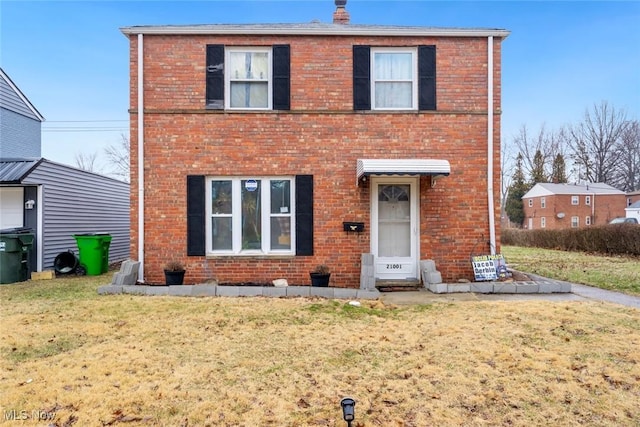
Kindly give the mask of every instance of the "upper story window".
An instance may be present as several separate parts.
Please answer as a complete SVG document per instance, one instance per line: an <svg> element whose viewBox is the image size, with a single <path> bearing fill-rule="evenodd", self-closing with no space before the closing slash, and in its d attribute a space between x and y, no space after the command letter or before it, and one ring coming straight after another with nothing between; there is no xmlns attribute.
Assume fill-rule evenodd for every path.
<svg viewBox="0 0 640 427"><path fill-rule="evenodd" d="M248 49L244 48L227 48L225 61L227 70L225 74L225 109L271 109L271 95L272 89L271 68L271 49L259 48Z"/></svg>
<svg viewBox="0 0 640 427"><path fill-rule="evenodd" d="M416 109L417 101L417 62L415 49L406 50L402 49L371 49L372 79L371 78L372 109L395 110Z"/></svg>
<svg viewBox="0 0 640 427"><path fill-rule="evenodd" d="M374 47L363 45L353 46L353 84L354 110L436 110L436 47L432 45L399 48L391 47Z"/></svg>
<svg viewBox="0 0 640 427"><path fill-rule="evenodd" d="M585 195L585 205L589 206L590 204L591 206L591 196L587 195L586 197Z"/></svg>
<svg viewBox="0 0 640 427"><path fill-rule="evenodd" d="M571 205L579 205L579 196L575 195L573 196L571 196Z"/></svg>
<svg viewBox="0 0 640 427"><path fill-rule="evenodd" d="M290 110L290 45L276 45L265 47L206 45L206 108L211 109L242 110Z"/></svg>
<svg viewBox="0 0 640 427"><path fill-rule="evenodd" d="M528 205L529 207L533 207L533 199L529 199L528 201Z"/></svg>
<svg viewBox="0 0 640 427"><path fill-rule="evenodd" d="M546 208L546 199L545 197L541 197L541 208Z"/></svg>

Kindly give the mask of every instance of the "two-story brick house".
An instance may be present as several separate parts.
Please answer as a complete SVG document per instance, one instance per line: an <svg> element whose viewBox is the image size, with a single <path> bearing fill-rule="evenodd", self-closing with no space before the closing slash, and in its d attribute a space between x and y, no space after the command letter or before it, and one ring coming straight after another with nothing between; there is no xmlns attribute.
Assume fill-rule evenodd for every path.
<svg viewBox="0 0 640 427"><path fill-rule="evenodd" d="M361 253L374 254L376 279L419 279L419 259L434 259L445 281L474 278L469 255L499 251L499 195L501 43L510 34L506 30L352 25L342 2L337 2L333 23L166 26L135 26L120 29L130 39L131 105L132 254L142 261L141 277L148 283L161 283L163 263L177 257L187 265L186 283L200 283L214 278L222 282L267 282L282 277L295 284L309 284L309 272L316 264L327 264L332 270L331 286L358 287ZM356 223L363 231L345 231L345 222Z"/></svg>
<svg viewBox="0 0 640 427"><path fill-rule="evenodd" d="M603 225L608 223L611 219L625 215L626 199L625 193L603 183L579 184L566 184L538 183L522 197L525 217L524 227L528 229L552 229L575 228L594 225Z"/></svg>

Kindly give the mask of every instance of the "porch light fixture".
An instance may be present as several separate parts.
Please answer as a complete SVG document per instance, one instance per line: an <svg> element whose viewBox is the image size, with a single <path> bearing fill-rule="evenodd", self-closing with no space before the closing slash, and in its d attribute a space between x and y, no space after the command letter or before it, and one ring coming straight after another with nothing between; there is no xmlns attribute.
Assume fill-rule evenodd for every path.
<svg viewBox="0 0 640 427"><path fill-rule="evenodd" d="M25 202L25 209L29 210L33 209L35 205L35 201L30 199Z"/></svg>
<svg viewBox="0 0 640 427"><path fill-rule="evenodd" d="M351 423L355 418L354 408L356 403L355 400L349 397L346 397L341 400L340 404L342 408L343 415L343 419L347 422L347 427L351 427Z"/></svg>

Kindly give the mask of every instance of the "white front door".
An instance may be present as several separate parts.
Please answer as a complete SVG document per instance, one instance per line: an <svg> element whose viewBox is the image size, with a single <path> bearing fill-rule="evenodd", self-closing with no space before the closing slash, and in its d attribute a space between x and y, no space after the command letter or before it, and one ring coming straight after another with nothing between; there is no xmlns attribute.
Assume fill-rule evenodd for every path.
<svg viewBox="0 0 640 427"><path fill-rule="evenodd" d="M373 177L372 182L372 210L371 221L372 225L371 248L375 258L375 275L377 279L395 280L414 279L418 278L418 178L394 177Z"/></svg>

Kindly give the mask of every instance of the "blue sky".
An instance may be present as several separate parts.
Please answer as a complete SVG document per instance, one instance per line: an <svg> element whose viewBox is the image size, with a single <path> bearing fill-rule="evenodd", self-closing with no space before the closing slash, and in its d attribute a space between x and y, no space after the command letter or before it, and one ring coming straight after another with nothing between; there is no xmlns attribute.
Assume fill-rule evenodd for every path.
<svg viewBox="0 0 640 427"><path fill-rule="evenodd" d="M76 154L98 153L101 169L108 171L103 152L107 146L119 144L121 134L128 134L129 78L128 41L118 28L136 25L229 23L302 23L317 20L331 22L334 5L333 0L293 1L80 1L76 2L0 0L0 65L47 120L43 125L42 156L54 161L74 165ZM523 125L536 132L543 124L549 129L580 121L586 109L605 100L618 109L624 109L631 120L640 118L640 1L456 1L348 0L347 7L353 24L412 25L439 27L483 27L508 29L512 33L503 44L502 119L503 143L509 143Z"/></svg>

